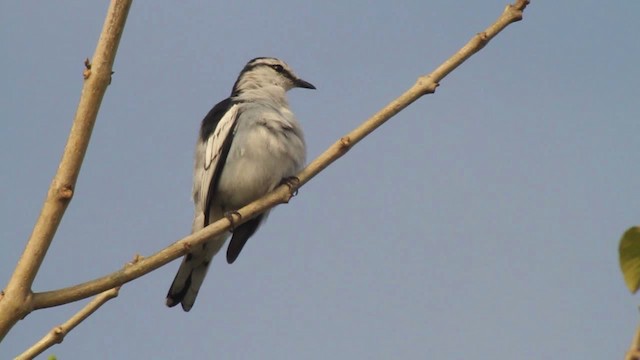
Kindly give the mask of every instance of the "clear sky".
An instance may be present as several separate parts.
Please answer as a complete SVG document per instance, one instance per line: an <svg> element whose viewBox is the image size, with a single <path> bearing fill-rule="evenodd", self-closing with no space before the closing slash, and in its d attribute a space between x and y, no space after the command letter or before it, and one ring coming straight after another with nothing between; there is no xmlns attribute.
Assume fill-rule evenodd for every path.
<svg viewBox="0 0 640 360"><path fill-rule="evenodd" d="M278 207L231 267L222 257L216 258L191 313L165 308L164 297L178 266L178 260L122 288L121 293L49 351L63 359L205 359L620 359L626 350L638 322L638 299L626 291L617 263L617 241L626 228L639 223L640 83L639 1L532 1L523 21L512 25L443 82L436 92L406 109L304 187L289 205ZM289 101L305 129L310 159L413 84L418 75L428 73L499 16L507 1L415 1L400 2L198 1L138 1L132 6L115 64L113 81L105 97L73 199L36 281L36 292L80 283L119 269L137 253L147 256L189 233L192 214L190 198L193 148L200 121L213 105L227 96L239 71L253 56L281 57L318 90L291 90ZM15 0L1 4L0 57L0 282L5 285L36 219L64 146L82 86L83 60L93 54L108 3L81 1L36 2ZM0 347L1 360L15 356L87 302L34 312L15 326Z"/></svg>

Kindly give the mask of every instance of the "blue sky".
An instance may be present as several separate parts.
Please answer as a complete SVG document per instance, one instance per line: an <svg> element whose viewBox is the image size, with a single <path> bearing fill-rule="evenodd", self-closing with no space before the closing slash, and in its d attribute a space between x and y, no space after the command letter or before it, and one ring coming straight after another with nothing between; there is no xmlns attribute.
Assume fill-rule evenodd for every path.
<svg viewBox="0 0 640 360"><path fill-rule="evenodd" d="M638 2L532 1L523 21L512 25L443 82L436 93L415 102L304 187L289 205L278 207L231 267L217 257L191 312L165 308L164 297L178 266L178 260L122 288L121 293L49 351L63 359L108 358L254 358L485 359L621 359L638 322L638 300L626 291L617 263L617 243L624 229L639 223L640 203L637 198L640 113L638 98L640 47L634 39L640 31ZM213 105L227 96L244 63L255 56L280 56L318 90L291 90L289 100L305 130L310 160L411 85L419 75L428 73L498 17L507 2L490 0L479 2L437 1L371 2L206 2L137 1L132 7L116 61L113 82L105 96L73 200L36 281L35 291L49 290L86 281L118 269L137 253L147 256L187 234L193 213L190 197L193 148L200 121ZM15 2L2 4L0 126L0 281L5 284L32 228L63 149L81 89L83 61L93 53L108 4L81 1ZM0 359L16 355L83 306L84 302L32 313L12 330L0 347Z"/></svg>

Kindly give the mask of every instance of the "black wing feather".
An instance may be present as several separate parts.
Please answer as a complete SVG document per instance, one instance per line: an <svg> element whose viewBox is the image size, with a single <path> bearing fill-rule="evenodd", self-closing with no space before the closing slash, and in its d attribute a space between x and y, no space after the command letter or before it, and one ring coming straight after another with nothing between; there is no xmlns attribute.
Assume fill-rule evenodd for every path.
<svg viewBox="0 0 640 360"><path fill-rule="evenodd" d="M210 182L204 209L205 225L209 225L210 205L217 188L220 177L234 137L234 131L231 131L227 137L225 138L220 156L213 173L213 177ZM227 98L214 106L205 117L202 122L201 131L201 141L206 142L209 137L215 130L218 124L227 111L236 103L231 98Z"/></svg>

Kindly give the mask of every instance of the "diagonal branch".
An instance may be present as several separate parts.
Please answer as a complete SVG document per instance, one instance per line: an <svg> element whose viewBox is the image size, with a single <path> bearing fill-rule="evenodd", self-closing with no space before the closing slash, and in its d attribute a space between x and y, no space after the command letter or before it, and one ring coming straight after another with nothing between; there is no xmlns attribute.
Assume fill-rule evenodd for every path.
<svg viewBox="0 0 640 360"><path fill-rule="evenodd" d="M103 292L98 295L83 308L62 324L55 327L50 331L41 339L35 344L24 352L16 357L16 360L20 360L33 359L47 349L54 345L62 342L67 334L109 300L118 296L119 287L116 287Z"/></svg>
<svg viewBox="0 0 640 360"><path fill-rule="evenodd" d="M0 294L0 333L0 341L17 321L33 310L31 287L68 205L73 197L75 186L103 96L110 81L114 60L132 0L113 0L110 4L101 35L93 59L93 63L85 72L85 81L75 117L57 172L52 181L40 214L29 239L4 292Z"/></svg>
<svg viewBox="0 0 640 360"><path fill-rule="evenodd" d="M634 334L631 345L628 351L625 356L624 360L639 360L640 358L640 327L638 327L635 334Z"/></svg>
<svg viewBox="0 0 640 360"><path fill-rule="evenodd" d="M298 188L306 183L325 168L342 156L355 144L403 109L425 94L434 93L439 81L486 45L489 41L510 24L522 20L522 13L528 4L529 0L517 0L515 4L507 6L500 17L484 31L473 37L468 43L430 74L419 78L413 86L355 129L336 142L298 174L298 184L282 185L264 197L246 206L233 215L233 221L236 226L279 204L287 203ZM200 245L213 236L228 230L230 226L229 219L221 219L198 232L185 237L169 246L129 267L92 281L63 289L33 294L34 309L50 307L76 301L124 284L148 273L185 254L189 248Z"/></svg>

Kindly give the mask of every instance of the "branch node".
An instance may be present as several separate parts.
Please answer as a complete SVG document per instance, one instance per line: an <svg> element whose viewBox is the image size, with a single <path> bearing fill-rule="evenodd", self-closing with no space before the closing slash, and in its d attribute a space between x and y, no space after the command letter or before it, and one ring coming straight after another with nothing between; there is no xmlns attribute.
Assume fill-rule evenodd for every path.
<svg viewBox="0 0 640 360"><path fill-rule="evenodd" d="M183 245L183 246L187 253L189 253L192 247L190 242L185 242Z"/></svg>
<svg viewBox="0 0 640 360"><path fill-rule="evenodd" d="M516 6L510 4L506 6L505 13L509 14L510 20L510 22L517 22L523 19L523 15L522 11L517 8Z"/></svg>
<svg viewBox="0 0 640 360"><path fill-rule="evenodd" d="M83 72L83 77L85 80L89 78L91 74L91 63L89 59L90 58L86 58L84 62L85 68L85 69Z"/></svg>
<svg viewBox="0 0 640 360"><path fill-rule="evenodd" d="M341 137L339 142L340 144L340 148L341 152L345 153L350 149L352 145L352 141L350 137L348 136L343 136L345 137Z"/></svg>
<svg viewBox="0 0 640 360"><path fill-rule="evenodd" d="M61 327L63 326L57 326L53 328L51 332L54 339L54 342L59 344L63 342L65 335L66 335L64 329Z"/></svg>
<svg viewBox="0 0 640 360"><path fill-rule="evenodd" d="M58 190L59 199L62 201L66 201L67 202L71 200L73 196L74 193L73 188L71 185L62 185Z"/></svg>
<svg viewBox="0 0 640 360"><path fill-rule="evenodd" d="M510 14L511 21L509 22L515 22L519 21L523 19L523 11L526 7L530 3L529 0L519 0L514 4L508 4L505 8L504 13L506 14Z"/></svg>
<svg viewBox="0 0 640 360"><path fill-rule="evenodd" d="M141 255L136 253L131 261L126 263L125 266L126 267L133 265L137 263L141 260L144 259L144 256Z"/></svg>
<svg viewBox="0 0 640 360"><path fill-rule="evenodd" d="M20 318L23 319L27 317L30 313L34 311L34 303L33 299L34 295L32 291L30 289L26 295L26 296L22 302L22 308L24 311L23 316Z"/></svg>
<svg viewBox="0 0 640 360"><path fill-rule="evenodd" d="M420 76L417 81L416 85L420 90L421 97L422 96L428 94L436 93L435 92L436 89L439 85L439 83L434 81L431 76L432 75L423 75L425 76Z"/></svg>

